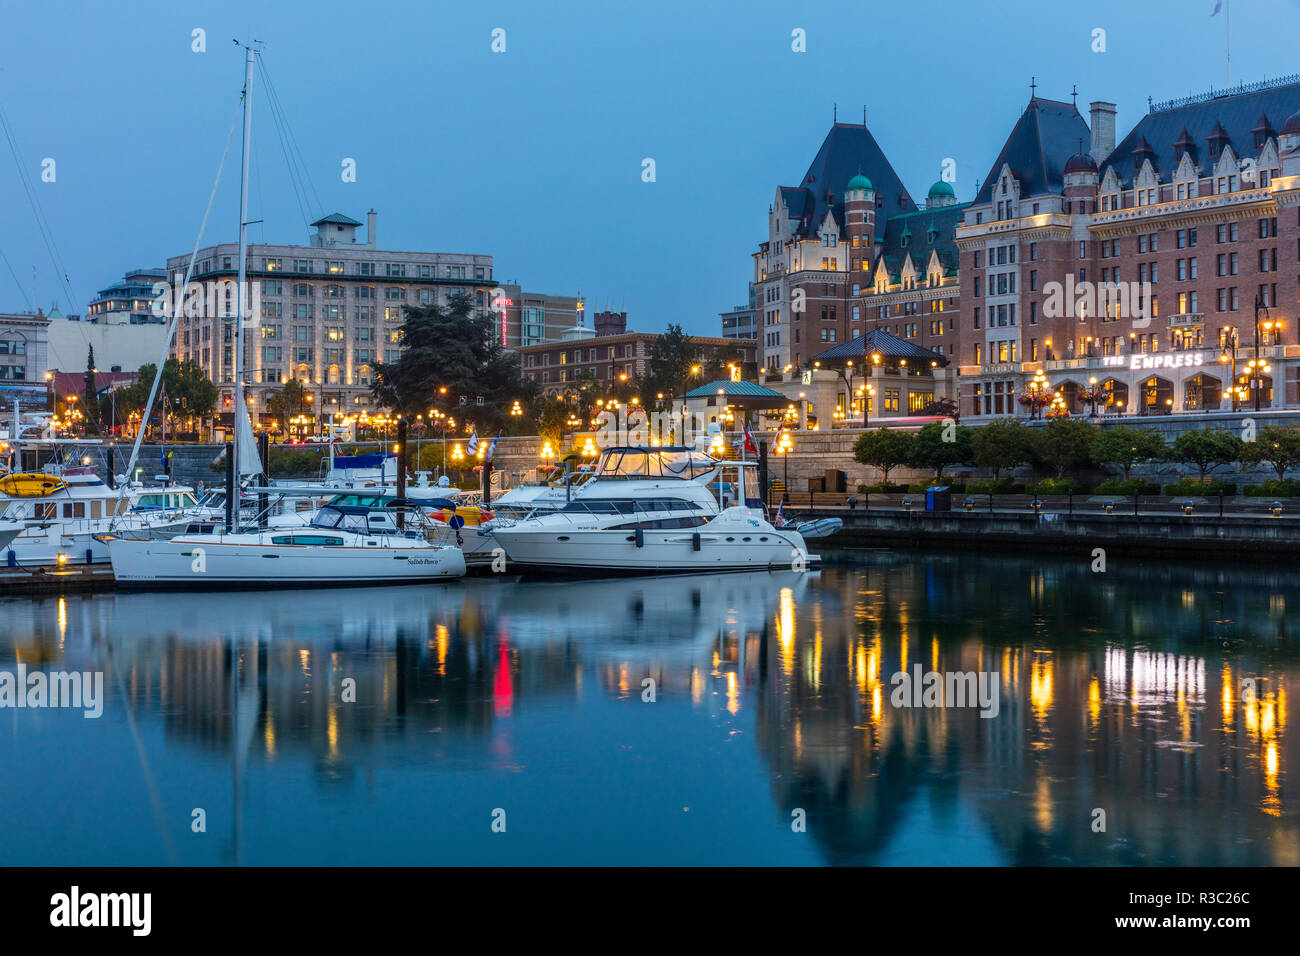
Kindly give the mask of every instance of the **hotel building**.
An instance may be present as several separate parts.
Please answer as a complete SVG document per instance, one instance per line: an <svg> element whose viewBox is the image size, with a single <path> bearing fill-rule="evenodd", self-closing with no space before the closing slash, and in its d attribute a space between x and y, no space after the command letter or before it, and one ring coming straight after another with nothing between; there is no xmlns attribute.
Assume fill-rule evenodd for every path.
<svg viewBox="0 0 1300 956"><path fill-rule="evenodd" d="M309 245L249 244L246 276L256 285L257 324L245 328L244 366L253 421L257 422L271 396L292 377L309 385L315 415L348 414L372 410L371 386L375 364L396 360L405 305L446 305L454 294L467 293L480 314L492 316L493 257L486 255L379 250L377 245L376 214L370 211L364 243L355 234L362 223L337 213L318 220ZM192 280L216 292L206 297L200 315L182 316L169 354L172 358L197 362L222 391L221 407L228 414L234 391L235 286L238 273L238 245L230 242L199 250ZM168 258L167 275L179 287L189 262L189 254Z"/></svg>
<svg viewBox="0 0 1300 956"><path fill-rule="evenodd" d="M1092 102L1089 125L1072 104L1033 97L957 229L963 288L960 353L963 413L982 415L1023 414L1014 398L1040 370L1074 413L1083 409L1076 396L1086 389L1100 389L1099 412L1142 416L1248 407L1285 407L1300 404L1297 388L1296 304L1300 278L1300 83L1295 78L1155 105L1117 145L1113 103ZM1247 365L1257 359L1264 372Z"/></svg>
<svg viewBox="0 0 1300 956"><path fill-rule="evenodd" d="M1102 414L1152 415L1259 407L1300 407L1300 338L1300 76L1157 104L1117 143L1115 104L1093 101L1086 118L1075 103L1033 95L969 203L958 203L948 182L934 183L923 208L917 207L865 125L835 123L799 186L779 186L769 212L769 235L752 259L759 353L769 387L787 385L826 358L844 365L845 344L876 329L935 353L955 367L958 410L967 417L1026 415L1018 400L1040 374L1076 414L1090 408L1080 394L1094 390ZM853 421L860 399L846 392L837 399L840 417Z"/></svg>

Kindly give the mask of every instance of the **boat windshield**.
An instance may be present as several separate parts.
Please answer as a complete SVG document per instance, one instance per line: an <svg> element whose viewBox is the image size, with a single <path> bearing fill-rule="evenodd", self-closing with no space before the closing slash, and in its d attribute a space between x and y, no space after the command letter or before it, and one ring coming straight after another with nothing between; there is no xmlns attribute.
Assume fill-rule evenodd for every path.
<svg viewBox="0 0 1300 956"><path fill-rule="evenodd" d="M661 448L614 448L607 451L600 461L597 472L600 479L616 478L665 478L692 479L704 475L718 467L718 462L708 456L687 448L665 447Z"/></svg>

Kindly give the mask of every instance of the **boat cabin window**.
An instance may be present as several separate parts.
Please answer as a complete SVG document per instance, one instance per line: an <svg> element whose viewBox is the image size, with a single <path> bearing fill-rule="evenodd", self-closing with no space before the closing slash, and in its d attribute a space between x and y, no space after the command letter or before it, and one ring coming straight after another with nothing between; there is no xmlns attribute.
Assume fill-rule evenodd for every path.
<svg viewBox="0 0 1300 956"><path fill-rule="evenodd" d="M573 501L566 504L560 509L565 512L571 512L599 514L630 514L650 512L685 511L699 510L699 505L693 502L681 499L660 497L640 499L598 499Z"/></svg>
<svg viewBox="0 0 1300 956"><path fill-rule="evenodd" d="M708 519L703 516L683 516L679 517L660 518L624 523L613 526L609 530L665 530L691 528L706 524Z"/></svg>
<svg viewBox="0 0 1300 956"><path fill-rule="evenodd" d="M280 545L315 546L327 546L332 547L344 545L344 539L334 536L315 534L294 534L274 537L272 543Z"/></svg>
<svg viewBox="0 0 1300 956"><path fill-rule="evenodd" d="M64 518L85 518L85 502L64 502L62 509Z"/></svg>

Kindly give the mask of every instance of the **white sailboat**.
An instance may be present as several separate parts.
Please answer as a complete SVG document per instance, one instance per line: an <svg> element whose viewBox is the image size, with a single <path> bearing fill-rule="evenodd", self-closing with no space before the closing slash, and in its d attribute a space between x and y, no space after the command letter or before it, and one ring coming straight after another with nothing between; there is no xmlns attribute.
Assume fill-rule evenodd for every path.
<svg viewBox="0 0 1300 956"><path fill-rule="evenodd" d="M263 474L245 402L243 372L243 336L246 307L248 184L255 49L247 46L243 109L243 144L240 201L239 266L234 344L235 425L233 443L237 488L228 488L227 524L221 533L185 534L163 541L121 536L107 542L115 577L120 586L249 587L298 585L387 583L432 580L463 576L466 564L458 547L431 543L419 510L400 515L400 509L339 506L321 508L306 528L241 528L240 478ZM259 487L258 493L276 490Z"/></svg>

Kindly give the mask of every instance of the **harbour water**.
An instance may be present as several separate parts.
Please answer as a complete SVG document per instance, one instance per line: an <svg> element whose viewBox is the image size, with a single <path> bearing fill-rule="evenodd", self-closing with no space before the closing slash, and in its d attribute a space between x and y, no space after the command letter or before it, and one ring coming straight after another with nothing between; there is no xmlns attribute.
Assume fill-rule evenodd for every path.
<svg viewBox="0 0 1300 956"><path fill-rule="evenodd" d="M183 594L124 593L0 601L0 670L104 672L103 716L88 719L79 708L0 709L0 863L45 865L820 864L1300 864L1300 800L1285 785L1298 753L1290 709L1300 692L1300 659L1286 613L1296 596L1291 574L1163 564L1093 572L1089 560L860 552L816 574L764 573L526 583L495 576L424 587ZM892 677L925 671L995 674L996 715L973 707L898 706Z"/></svg>

